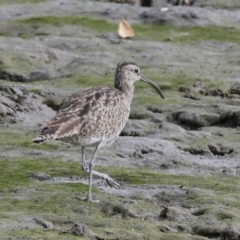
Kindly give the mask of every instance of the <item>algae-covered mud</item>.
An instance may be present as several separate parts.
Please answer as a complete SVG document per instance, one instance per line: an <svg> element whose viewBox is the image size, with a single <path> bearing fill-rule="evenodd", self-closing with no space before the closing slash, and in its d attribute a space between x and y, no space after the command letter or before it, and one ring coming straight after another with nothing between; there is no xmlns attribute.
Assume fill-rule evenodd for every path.
<svg viewBox="0 0 240 240"><path fill-rule="evenodd" d="M143 8L138 5L118 4L112 2L68 0L26 0L10 1L0 0L0 207L0 239L78 239L165 240L240 239L240 128L240 6L239 1L197 0L193 7L168 6L165 1L155 1L152 8ZM161 99L152 88L141 83L136 83L130 118L121 135L112 146L100 149L96 170L106 173L122 185L119 190L105 187L101 179L94 178L93 198L101 200L98 204L83 201L87 193L88 176L81 170L81 147L59 142L48 142L41 145L32 144L32 139L39 133L41 125L53 117L63 99L79 89L91 86L113 85L115 67L118 62L126 59L136 62L144 75L158 84L165 94L165 100ZM118 21L125 17L137 33L133 39L119 39L116 33ZM87 159L91 158L94 148L87 148ZM168 11L161 11L161 7L167 7Z"/></svg>

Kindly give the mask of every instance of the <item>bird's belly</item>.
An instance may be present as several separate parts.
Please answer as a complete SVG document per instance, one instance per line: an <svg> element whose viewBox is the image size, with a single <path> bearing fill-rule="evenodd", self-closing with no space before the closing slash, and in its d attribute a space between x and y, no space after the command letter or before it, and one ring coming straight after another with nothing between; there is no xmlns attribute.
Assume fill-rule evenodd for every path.
<svg viewBox="0 0 240 240"><path fill-rule="evenodd" d="M123 126L120 130L116 131L108 131L103 134L99 133L92 134L87 136L79 136L76 134L73 135L69 137L62 138L61 141L67 142L75 145L86 146L92 146L101 143L102 146L111 145L120 134L122 130Z"/></svg>
<svg viewBox="0 0 240 240"><path fill-rule="evenodd" d="M98 134L88 138L89 139L85 139L83 138L79 139L79 143L81 144L88 145L93 145L101 143L101 146L104 146L111 145L119 135L121 133L122 129L121 127L120 131L118 128L118 131L108 131L103 134Z"/></svg>

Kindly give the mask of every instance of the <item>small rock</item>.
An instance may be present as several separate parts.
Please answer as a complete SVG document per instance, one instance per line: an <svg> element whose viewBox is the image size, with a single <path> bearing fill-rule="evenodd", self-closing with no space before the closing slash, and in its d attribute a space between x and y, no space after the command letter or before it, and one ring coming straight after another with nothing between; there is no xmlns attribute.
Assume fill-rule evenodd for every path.
<svg viewBox="0 0 240 240"><path fill-rule="evenodd" d="M36 179L40 181L45 181L53 179L52 178L52 176L46 173L39 172L37 173L33 173L31 176L31 178Z"/></svg>
<svg viewBox="0 0 240 240"><path fill-rule="evenodd" d="M189 92L191 92L191 88L190 87L182 86L179 88L179 92L191 93Z"/></svg>
<svg viewBox="0 0 240 240"><path fill-rule="evenodd" d="M110 216L118 216L122 218L122 219L129 218L140 218L141 216L134 213L131 210L124 206L120 205L107 204L103 206L102 210L105 215Z"/></svg>
<svg viewBox="0 0 240 240"><path fill-rule="evenodd" d="M211 238L215 238L219 237L222 227L221 224L207 223L209 224L203 225L205 226L200 226L195 229L195 234L202 236L206 236Z"/></svg>
<svg viewBox="0 0 240 240"><path fill-rule="evenodd" d="M46 72L38 70L39 71L34 71L29 73L28 75L24 74L20 74L8 71L4 71L0 72L0 78L6 80L16 82L29 82L43 80L49 80L51 77Z"/></svg>
<svg viewBox="0 0 240 240"><path fill-rule="evenodd" d="M26 89L22 87L18 87L18 88L13 86L3 85L0 86L0 91L2 91L4 95L8 97L10 99L15 102L19 103L23 102L21 101L27 98L26 97L25 94L26 96L27 91Z"/></svg>
<svg viewBox="0 0 240 240"><path fill-rule="evenodd" d="M141 120L132 120L130 119L125 126L122 132L121 131L121 136L135 136L133 137L140 136L146 136L148 134L148 130L150 129L152 125L149 122Z"/></svg>
<svg viewBox="0 0 240 240"><path fill-rule="evenodd" d="M149 105L148 107L147 105L147 110L148 110L154 113L162 113L163 111L162 107L161 107L157 105Z"/></svg>
<svg viewBox="0 0 240 240"><path fill-rule="evenodd" d="M53 224L50 222L46 220L38 218L34 218L33 220L38 224L42 226L44 228L52 229L53 228Z"/></svg>
<svg viewBox="0 0 240 240"><path fill-rule="evenodd" d="M163 224L158 227L159 231L164 233L169 232L178 232L176 230L172 228L165 224Z"/></svg>
<svg viewBox="0 0 240 240"><path fill-rule="evenodd" d="M159 216L159 220L165 219L171 221L181 221L192 218L192 217L189 211L186 209L174 207L164 207L164 208L161 212Z"/></svg>
<svg viewBox="0 0 240 240"><path fill-rule="evenodd" d="M52 92L47 92L45 93L44 94L44 99L43 103L47 105L47 106L52 108L53 110L58 111L63 101L63 99L56 94Z"/></svg>
<svg viewBox="0 0 240 240"><path fill-rule="evenodd" d="M237 170L232 168L228 168L230 169L226 169L222 170L222 173L226 174L224 175L232 176L236 176L237 174Z"/></svg>
<svg viewBox="0 0 240 240"><path fill-rule="evenodd" d="M87 226L84 224L74 224L74 226L70 229L66 231L66 233L71 234L75 236L84 236L89 235L89 232Z"/></svg>
<svg viewBox="0 0 240 240"><path fill-rule="evenodd" d="M217 146L213 145L208 145L209 150L211 151L213 155L222 156L227 155L225 154L230 154L235 150L230 147L228 147L221 145Z"/></svg>
<svg viewBox="0 0 240 240"><path fill-rule="evenodd" d="M195 82L192 87L182 86L179 89L180 92L183 92L188 93L184 96L197 100L201 99L195 94L198 94L206 96L216 96L225 97L229 97L229 93L218 88L216 89L207 89L202 82Z"/></svg>
<svg viewBox="0 0 240 240"><path fill-rule="evenodd" d="M220 115L218 122L221 126L230 127L235 127L239 126L240 122L240 111L236 110L225 110L221 112Z"/></svg>
<svg viewBox="0 0 240 240"><path fill-rule="evenodd" d="M186 152L189 152L190 154L197 155L209 155L209 151L204 149L197 149L190 147L181 147L179 148Z"/></svg>
<svg viewBox="0 0 240 240"><path fill-rule="evenodd" d="M221 240L240 240L240 234L238 230L236 228L232 227L228 227L224 229L223 229L221 233L220 232L220 236Z"/></svg>
<svg viewBox="0 0 240 240"><path fill-rule="evenodd" d="M192 230L191 226L190 226L186 224L177 224L173 227L175 228L179 231L177 232L182 232L191 233L192 231Z"/></svg>
<svg viewBox="0 0 240 240"><path fill-rule="evenodd" d="M240 95L240 82L236 82L230 87L229 91L231 94L235 94Z"/></svg>
<svg viewBox="0 0 240 240"><path fill-rule="evenodd" d="M162 133L167 135L169 136L184 135L186 131L185 129L178 125L167 122L162 122L159 126L160 129Z"/></svg>
<svg viewBox="0 0 240 240"><path fill-rule="evenodd" d="M219 116L218 114L210 113L204 114L188 111L177 111L179 112L174 112L168 115L168 120L173 122L177 121L178 124L184 128L193 130L197 129L201 127L210 126L217 122L219 118Z"/></svg>
<svg viewBox="0 0 240 240"><path fill-rule="evenodd" d="M139 119L137 120L151 118L153 114L151 114L153 113L147 110L143 107L139 106L141 107L138 107L132 108L130 114L129 119Z"/></svg>

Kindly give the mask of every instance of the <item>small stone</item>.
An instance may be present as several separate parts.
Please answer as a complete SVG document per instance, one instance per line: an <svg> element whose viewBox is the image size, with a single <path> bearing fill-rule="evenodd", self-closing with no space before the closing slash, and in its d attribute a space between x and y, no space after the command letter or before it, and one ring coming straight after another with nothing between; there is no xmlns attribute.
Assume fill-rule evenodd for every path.
<svg viewBox="0 0 240 240"><path fill-rule="evenodd" d="M190 212L186 209L174 207L164 207L164 209L160 212L159 219L159 220L166 219L170 221L181 221L192 218Z"/></svg>
<svg viewBox="0 0 240 240"><path fill-rule="evenodd" d="M36 179L40 181L45 181L53 179L52 178L52 176L46 173L40 172L36 173L33 173L31 176L31 178Z"/></svg>
<svg viewBox="0 0 240 240"><path fill-rule="evenodd" d="M69 234L71 234L75 236L83 236L88 235L88 229L86 225L84 224L74 224L74 226L70 229L66 231Z"/></svg>
<svg viewBox="0 0 240 240"><path fill-rule="evenodd" d="M223 229L221 233L220 234L220 239L223 240L240 240L240 234L238 230L236 228L232 227L228 227L224 229Z"/></svg>
<svg viewBox="0 0 240 240"><path fill-rule="evenodd" d="M226 175L231 176L236 176L237 174L237 170L232 168L228 168L230 169L223 169L222 172L223 173Z"/></svg>
<svg viewBox="0 0 240 240"><path fill-rule="evenodd" d="M46 220L38 218L33 218L33 219L36 223L40 225L44 228L52 229L53 228L53 224L50 222Z"/></svg>

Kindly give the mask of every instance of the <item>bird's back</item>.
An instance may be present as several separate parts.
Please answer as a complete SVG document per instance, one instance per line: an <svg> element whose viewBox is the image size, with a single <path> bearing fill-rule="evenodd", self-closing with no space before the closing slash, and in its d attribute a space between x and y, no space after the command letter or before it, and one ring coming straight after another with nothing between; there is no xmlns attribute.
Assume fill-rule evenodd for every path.
<svg viewBox="0 0 240 240"><path fill-rule="evenodd" d="M95 87L82 90L77 92L65 100L57 114L45 125L42 128L41 134L32 141L37 142L42 142L49 139L66 141L74 143L78 143L83 146L95 144L101 142L107 144L113 141L120 133L125 125L130 113L130 106L131 102L123 92L113 87Z"/></svg>

